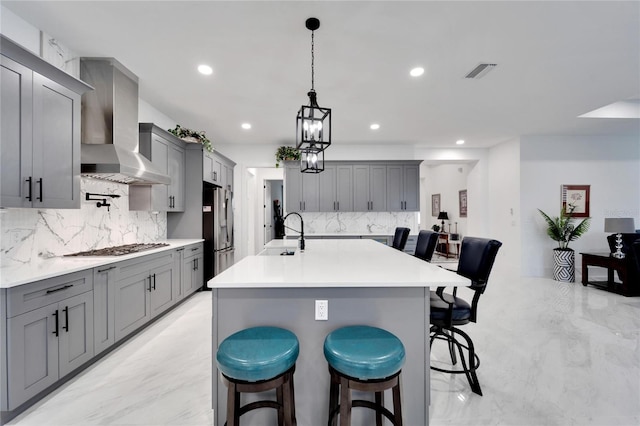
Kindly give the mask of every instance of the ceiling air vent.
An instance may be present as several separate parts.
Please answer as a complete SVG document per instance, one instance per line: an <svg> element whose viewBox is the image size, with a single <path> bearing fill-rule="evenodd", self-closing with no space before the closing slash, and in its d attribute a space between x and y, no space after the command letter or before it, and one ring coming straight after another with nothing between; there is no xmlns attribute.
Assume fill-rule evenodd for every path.
<svg viewBox="0 0 640 426"><path fill-rule="evenodd" d="M493 64L481 63L465 76L465 78L472 79L480 79L496 66L498 64Z"/></svg>

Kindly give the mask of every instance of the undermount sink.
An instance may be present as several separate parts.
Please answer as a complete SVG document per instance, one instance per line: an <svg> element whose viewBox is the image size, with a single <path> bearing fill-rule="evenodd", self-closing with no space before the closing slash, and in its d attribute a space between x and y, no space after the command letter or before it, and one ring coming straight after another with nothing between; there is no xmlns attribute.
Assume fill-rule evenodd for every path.
<svg viewBox="0 0 640 426"><path fill-rule="evenodd" d="M297 249L293 247L272 247L270 248L266 248L262 251L258 253L258 256L291 256L297 254Z"/></svg>

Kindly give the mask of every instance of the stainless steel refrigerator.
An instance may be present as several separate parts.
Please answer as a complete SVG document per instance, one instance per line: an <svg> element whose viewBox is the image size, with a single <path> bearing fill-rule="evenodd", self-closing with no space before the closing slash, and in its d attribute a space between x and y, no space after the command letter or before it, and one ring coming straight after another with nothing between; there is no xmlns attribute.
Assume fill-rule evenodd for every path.
<svg viewBox="0 0 640 426"><path fill-rule="evenodd" d="M210 262L205 262L205 283L214 276L222 272L234 263L234 250L233 215L232 202L233 196L232 192L227 189L215 186L205 182L203 196L203 228L204 248L206 253L213 254L207 258L213 258L213 264Z"/></svg>

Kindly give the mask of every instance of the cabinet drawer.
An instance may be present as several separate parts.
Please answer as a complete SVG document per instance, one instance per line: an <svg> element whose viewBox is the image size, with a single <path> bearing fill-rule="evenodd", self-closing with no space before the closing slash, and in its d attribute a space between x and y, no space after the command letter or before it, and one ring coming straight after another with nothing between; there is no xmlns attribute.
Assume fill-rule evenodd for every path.
<svg viewBox="0 0 640 426"><path fill-rule="evenodd" d="M85 292L93 290L93 277L92 270L87 270L56 277L23 285L8 289L7 294L7 314L9 318L22 314Z"/></svg>
<svg viewBox="0 0 640 426"><path fill-rule="evenodd" d="M144 256L119 263L119 279L122 280L143 272L156 268L169 263L173 263L175 251L171 250L167 250L167 251L151 255Z"/></svg>
<svg viewBox="0 0 640 426"><path fill-rule="evenodd" d="M203 244L200 243L195 245L186 246L184 250L184 256L185 258L189 258L194 256L201 255L203 252Z"/></svg>

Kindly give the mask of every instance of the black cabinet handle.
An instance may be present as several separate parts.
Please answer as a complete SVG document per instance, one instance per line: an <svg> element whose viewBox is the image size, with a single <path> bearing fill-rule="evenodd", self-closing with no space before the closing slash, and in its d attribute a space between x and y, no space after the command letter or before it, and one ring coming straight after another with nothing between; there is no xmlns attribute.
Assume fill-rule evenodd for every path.
<svg viewBox="0 0 640 426"><path fill-rule="evenodd" d="M339 212L340 209L339 204L339 200L337 203L337 209Z"/></svg>
<svg viewBox="0 0 640 426"><path fill-rule="evenodd" d="M156 288L156 275L155 273L152 275L153 279L153 290L157 289Z"/></svg>
<svg viewBox="0 0 640 426"><path fill-rule="evenodd" d="M196 259L194 259L193 262L192 270L194 270L195 272L196 268Z"/></svg>
<svg viewBox="0 0 640 426"><path fill-rule="evenodd" d="M39 185L39 198L36 199L39 200L41 203L43 200L43 180L41 177L37 182Z"/></svg>
<svg viewBox="0 0 640 426"><path fill-rule="evenodd" d="M65 324L63 327L63 328L67 333L69 330L69 321L68 310L68 306L64 308L63 311L65 314Z"/></svg>
<svg viewBox="0 0 640 426"><path fill-rule="evenodd" d="M53 315L55 318L55 328L53 333L56 337L57 336L59 335L58 314L58 310L56 310L53 314Z"/></svg>
<svg viewBox="0 0 640 426"><path fill-rule="evenodd" d="M148 290L150 293L152 290L152 284L151 282L152 278L150 274L148 277L149 281L149 285Z"/></svg>
<svg viewBox="0 0 640 426"><path fill-rule="evenodd" d="M103 273L116 268L116 266L111 266L109 267L104 269L100 269L96 272L100 273Z"/></svg>
<svg viewBox="0 0 640 426"><path fill-rule="evenodd" d="M73 287L73 284L69 284L62 287L55 289L51 290L47 290L46 293L48 294L53 293L67 289Z"/></svg>
<svg viewBox="0 0 640 426"><path fill-rule="evenodd" d="M28 187L28 195L26 198L28 201L32 201L32 178L31 176L25 180L29 184Z"/></svg>
<svg viewBox="0 0 640 426"><path fill-rule="evenodd" d="M178 252L184 251L184 247L182 248L176 249L177 253Z"/></svg>
<svg viewBox="0 0 640 426"><path fill-rule="evenodd" d="M199 249L199 247L195 247L190 249L192 250L190 251L195 251Z"/></svg>

